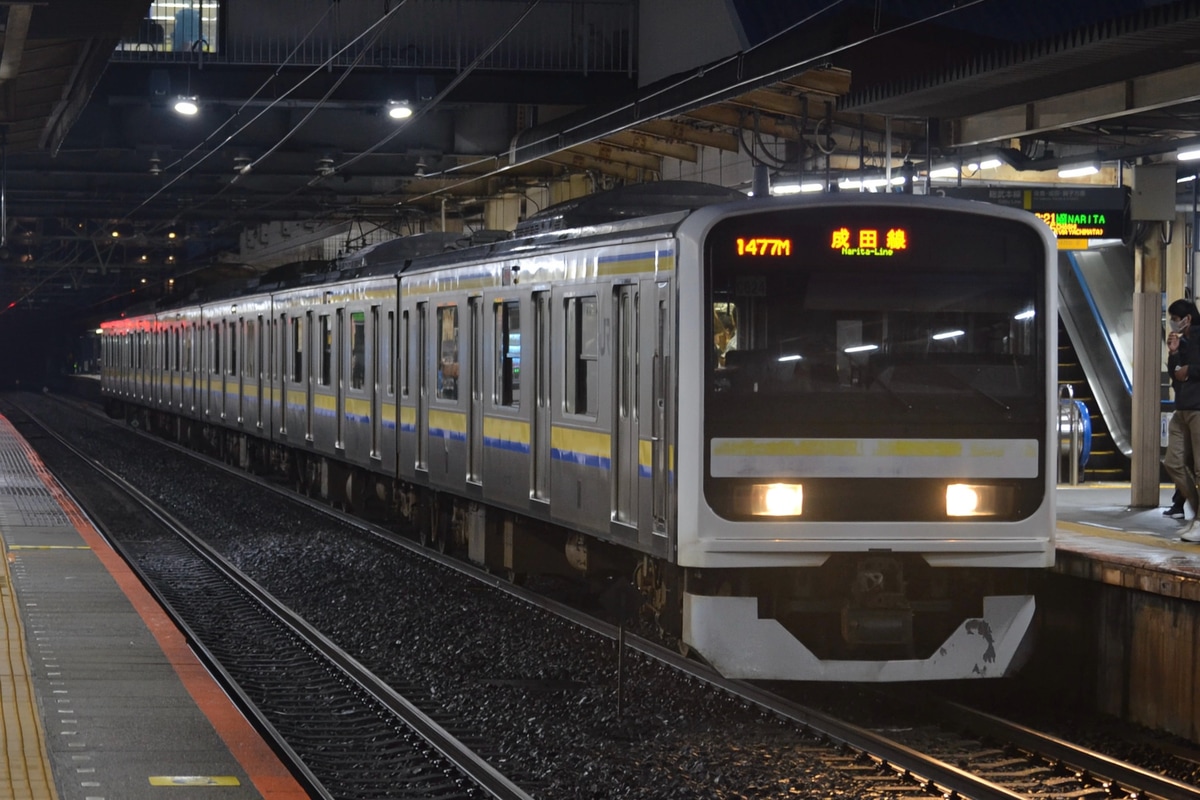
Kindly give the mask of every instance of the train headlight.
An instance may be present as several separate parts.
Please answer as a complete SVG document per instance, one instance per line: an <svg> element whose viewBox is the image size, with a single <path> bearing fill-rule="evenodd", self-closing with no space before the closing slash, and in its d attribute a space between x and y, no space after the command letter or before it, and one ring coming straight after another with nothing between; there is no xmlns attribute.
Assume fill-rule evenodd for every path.
<svg viewBox="0 0 1200 800"><path fill-rule="evenodd" d="M756 484L751 487L750 504L750 514L757 516L798 516L802 514L803 494L803 487L798 484L790 484L777 483L773 484Z"/></svg>
<svg viewBox="0 0 1200 800"><path fill-rule="evenodd" d="M1010 487L985 485L949 484L946 490L946 514L952 517L991 516L1007 513L1011 504L1012 494Z"/></svg>

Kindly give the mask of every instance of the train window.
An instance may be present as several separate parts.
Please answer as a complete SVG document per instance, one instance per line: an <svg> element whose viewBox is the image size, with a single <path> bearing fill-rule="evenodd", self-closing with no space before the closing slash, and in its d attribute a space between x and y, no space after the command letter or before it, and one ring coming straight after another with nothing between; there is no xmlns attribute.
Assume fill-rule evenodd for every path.
<svg viewBox="0 0 1200 800"><path fill-rule="evenodd" d="M497 352L497 369L494 400L497 405L518 408L520 403L521 340L520 311L520 301L507 301L494 304L496 330Z"/></svg>
<svg viewBox="0 0 1200 800"><path fill-rule="evenodd" d="M365 382L365 313L360 311L351 313L350 368L350 384L352 389L363 389Z"/></svg>
<svg viewBox="0 0 1200 800"><path fill-rule="evenodd" d="M244 322L245 330L245 335L243 359L243 373L245 377L254 377L257 369L257 332L254 320Z"/></svg>
<svg viewBox="0 0 1200 800"><path fill-rule="evenodd" d="M566 383L564 395L566 413L595 416L598 403L598 330L599 326L597 299L593 297L567 298L565 319L566 325Z"/></svg>
<svg viewBox="0 0 1200 800"><path fill-rule="evenodd" d="M300 317L293 317L289 319L291 362L292 369L290 377L291 381L297 383L301 382L303 374L303 343Z"/></svg>
<svg viewBox="0 0 1200 800"><path fill-rule="evenodd" d="M220 374L221 370L221 344L220 325L213 324L211 328L212 339L210 371L213 374Z"/></svg>
<svg viewBox="0 0 1200 800"><path fill-rule="evenodd" d="M318 385L327 386L331 385L333 334L329 315L320 315L318 319L320 347L321 347L320 364L318 374Z"/></svg>
<svg viewBox="0 0 1200 800"><path fill-rule="evenodd" d="M408 346L410 340L409 317L409 311L405 309L402 313L402 329L403 343L401 351L404 355L403 360L401 376L401 392L403 397L408 397L409 393L410 377L409 366L412 359L410 353L403 348Z"/></svg>
<svg viewBox="0 0 1200 800"><path fill-rule="evenodd" d="M395 392L395 358L391 357L390 350L391 343L395 342L395 312L390 310L387 314L387 334L384 347L384 351L388 356L386 359L386 392L388 396L394 396Z"/></svg>
<svg viewBox="0 0 1200 800"><path fill-rule="evenodd" d="M458 397L459 360L458 353L458 310L456 305L437 308L438 343L437 398L456 401Z"/></svg>
<svg viewBox="0 0 1200 800"><path fill-rule="evenodd" d="M237 376L237 366L240 336L242 325L240 319L236 326L232 323L229 324L229 354L228 375L233 376Z"/></svg>

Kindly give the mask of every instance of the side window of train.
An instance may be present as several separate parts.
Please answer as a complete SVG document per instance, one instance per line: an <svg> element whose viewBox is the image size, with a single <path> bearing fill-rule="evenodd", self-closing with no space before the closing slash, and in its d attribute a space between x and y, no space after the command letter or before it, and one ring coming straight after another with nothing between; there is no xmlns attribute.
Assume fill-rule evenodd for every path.
<svg viewBox="0 0 1200 800"><path fill-rule="evenodd" d="M239 320L237 324L230 322L228 328L229 350L229 360L227 374L231 376L236 376L238 369L238 357L240 337L241 321Z"/></svg>
<svg viewBox="0 0 1200 800"><path fill-rule="evenodd" d="M258 336L258 330L253 320L244 321L245 335L243 353L243 375L248 378L254 378L257 370Z"/></svg>
<svg viewBox="0 0 1200 800"><path fill-rule="evenodd" d="M330 316L325 314L318 317L319 337L321 350L318 374L318 385L327 386L331 385L332 367L333 335Z"/></svg>
<svg viewBox="0 0 1200 800"><path fill-rule="evenodd" d="M391 348L390 343L396 342L395 311L388 311L387 316L387 320L386 337L385 342L390 344L384 346L384 351L388 356L386 360L386 394L389 396L395 396L395 370L396 354L390 352Z"/></svg>
<svg viewBox="0 0 1200 800"><path fill-rule="evenodd" d="M303 341L301 325L301 318L292 316L288 321L289 325L289 337L290 345L289 349L291 356L290 362L291 366L290 380L295 383L301 383L303 375Z"/></svg>
<svg viewBox="0 0 1200 800"><path fill-rule="evenodd" d="M437 308L438 343L437 394L438 399L457 401L458 397L458 382L459 372L458 339L459 326L458 319L458 309L456 304Z"/></svg>
<svg viewBox="0 0 1200 800"><path fill-rule="evenodd" d="M213 374L220 374L221 370L221 333L219 324L213 324L211 327L212 339L210 372Z"/></svg>
<svg viewBox="0 0 1200 800"><path fill-rule="evenodd" d="M494 306L497 354L494 401L496 405L516 408L520 407L521 335L520 304L518 300L497 302Z"/></svg>
<svg viewBox="0 0 1200 800"><path fill-rule="evenodd" d="M565 312L566 336L566 360L564 396L565 412L569 414L595 416L597 412L599 390L598 383L599 361L599 316L596 296L567 298Z"/></svg>
<svg viewBox="0 0 1200 800"><path fill-rule="evenodd" d="M403 397L409 397L410 389L410 364L412 360L411 354L408 349L411 341L410 336L410 318L408 309L402 312L401 334L403 338L400 353L403 360L401 375L401 393Z"/></svg>
<svg viewBox="0 0 1200 800"><path fill-rule="evenodd" d="M352 389L363 389L365 382L365 312L358 311L351 314L350 332L351 336L350 359L350 384Z"/></svg>

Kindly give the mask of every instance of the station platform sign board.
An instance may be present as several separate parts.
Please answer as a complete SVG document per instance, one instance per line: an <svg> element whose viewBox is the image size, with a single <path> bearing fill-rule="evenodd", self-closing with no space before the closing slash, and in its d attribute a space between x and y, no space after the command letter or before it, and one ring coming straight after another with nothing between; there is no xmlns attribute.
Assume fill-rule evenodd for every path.
<svg viewBox="0 0 1200 800"><path fill-rule="evenodd" d="M1060 249L1084 249L1090 239L1122 239L1125 232L1126 209L1128 205L1128 189L1123 187L1034 187L1026 188L1010 187L951 187L944 190L946 196L987 202L1030 211L1049 226L1058 240Z"/></svg>

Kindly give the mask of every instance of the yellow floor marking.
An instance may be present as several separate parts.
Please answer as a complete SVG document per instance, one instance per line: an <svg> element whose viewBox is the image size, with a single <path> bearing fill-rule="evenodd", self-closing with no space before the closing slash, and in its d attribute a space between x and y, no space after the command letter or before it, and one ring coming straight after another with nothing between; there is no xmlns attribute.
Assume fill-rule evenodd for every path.
<svg viewBox="0 0 1200 800"><path fill-rule="evenodd" d="M240 781L235 776L150 776L149 783L153 786L240 786Z"/></svg>
<svg viewBox="0 0 1200 800"><path fill-rule="evenodd" d="M67 546L65 545L59 546L49 545L11 545L7 548L14 551L17 550L90 550L90 546L84 545Z"/></svg>
<svg viewBox="0 0 1200 800"><path fill-rule="evenodd" d="M1194 543L1183 542L1177 539L1170 539L1158 534L1148 531L1144 532L1130 531L1095 524L1081 523L1059 520L1056 526L1073 532L1091 536L1097 536L1142 545L1147 544L1147 536L1157 539L1155 545L1196 554L1200 551Z"/></svg>

